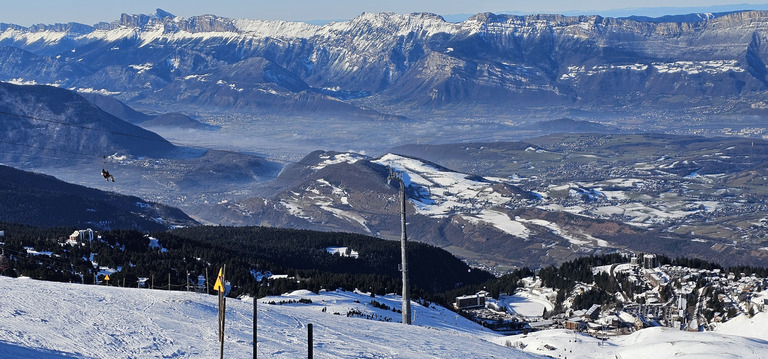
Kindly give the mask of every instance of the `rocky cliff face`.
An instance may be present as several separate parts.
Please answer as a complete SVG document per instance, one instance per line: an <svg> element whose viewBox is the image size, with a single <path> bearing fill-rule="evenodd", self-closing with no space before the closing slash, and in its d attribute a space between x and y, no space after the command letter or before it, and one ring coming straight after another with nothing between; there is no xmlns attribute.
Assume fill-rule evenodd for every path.
<svg viewBox="0 0 768 359"><path fill-rule="evenodd" d="M96 89L114 93L123 100L150 103L193 103L197 105L229 106L233 104L248 108L312 111L318 108L333 108L338 111L360 113L356 105L382 110L394 105L403 113L424 108L487 109L500 112L512 107L549 105L677 107L669 99L695 106L714 96L729 98L746 108L766 91L768 12L753 11L724 14L687 22L657 22L587 16L571 17L555 15L520 16L479 14L461 23L450 23L433 14L364 14L352 20L319 26L277 21L235 20L206 15L180 19L159 9L154 15L122 15L118 21L90 26L74 24L31 27L0 25L0 45L6 54L0 61L0 80L30 81L67 87ZM19 61L19 49L27 51L25 61ZM327 104L346 101L346 107Z"/></svg>

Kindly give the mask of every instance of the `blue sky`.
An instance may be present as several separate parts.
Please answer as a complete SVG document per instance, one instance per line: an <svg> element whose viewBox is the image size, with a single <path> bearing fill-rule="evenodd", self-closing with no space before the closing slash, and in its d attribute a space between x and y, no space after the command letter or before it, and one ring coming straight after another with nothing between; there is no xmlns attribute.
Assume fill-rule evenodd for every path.
<svg viewBox="0 0 768 359"><path fill-rule="evenodd" d="M364 12L382 12L389 11L398 13L429 12L442 15L461 14L473 14L483 12L508 13L559 13L571 15L581 13L611 16L643 15L658 16L663 14L695 12L699 9L710 11L714 5L732 5L727 8L713 8L717 11L736 9L768 9L768 3L754 2L747 6L744 1L712 0L629 0L620 2L604 0L572 1L562 0L515 1L505 0L394 0L382 1L350 0L159 0L12 0L3 2L0 8L0 22L27 26L40 23L49 24L60 22L78 22L90 25L100 22L110 22L118 19L121 13L138 14L150 14L158 7L178 16L187 17L204 14L212 14L233 18L294 20L302 21L317 20L339 20L350 19ZM642 10L638 8L661 8L667 9Z"/></svg>

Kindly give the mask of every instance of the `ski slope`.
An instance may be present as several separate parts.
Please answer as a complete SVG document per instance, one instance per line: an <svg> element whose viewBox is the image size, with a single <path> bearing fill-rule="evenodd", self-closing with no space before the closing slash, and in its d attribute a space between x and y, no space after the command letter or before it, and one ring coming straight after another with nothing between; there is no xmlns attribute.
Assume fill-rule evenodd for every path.
<svg viewBox="0 0 768 359"><path fill-rule="evenodd" d="M47 282L21 278L0 277L0 358L214 358L219 356L219 344L217 340L217 296L194 293ZM426 308L414 303L415 325L406 327L399 323L400 313L372 307L371 300L399 309L399 300L396 296L371 298L367 295L348 292L322 292L317 295L303 290L288 295L260 299L258 310L259 324L258 357L263 358L301 358L307 355L307 323L313 323L314 358L531 358L535 356L485 340L498 336L443 308ZM228 299L225 350L225 358L252 358L253 328L252 316L253 300ZM380 319L391 318L391 322L346 316L350 309L376 316ZM312 304L269 305L269 301L297 301L302 298L311 300Z"/></svg>
<svg viewBox="0 0 768 359"><path fill-rule="evenodd" d="M398 295L371 297L364 293L330 291L317 293L298 291L283 296L261 298L258 307L259 329L258 358L301 358L307 356L307 324L313 323L314 358L619 358L762 358L768 355L768 313L759 313L753 318L739 317L720 325L714 332L692 333L666 328L645 328L630 335L611 338L602 343L597 339L567 330L547 330L524 335L502 337L446 309L432 305L428 308L413 302L414 325L406 326L399 323L400 314L386 308L401 308ZM58 283L0 276L0 358L216 358L219 354L217 335L217 296L196 293ZM252 358L253 300L228 299L225 358ZM301 298L310 304L297 303Z"/></svg>

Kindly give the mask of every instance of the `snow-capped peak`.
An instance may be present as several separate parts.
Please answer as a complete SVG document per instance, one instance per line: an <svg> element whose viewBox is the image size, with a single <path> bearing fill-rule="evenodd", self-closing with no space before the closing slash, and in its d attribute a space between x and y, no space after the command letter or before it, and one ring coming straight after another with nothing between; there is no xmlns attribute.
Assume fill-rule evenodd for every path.
<svg viewBox="0 0 768 359"><path fill-rule="evenodd" d="M159 19L171 18L175 18L176 16L170 13L159 8L157 8L155 12L154 16Z"/></svg>

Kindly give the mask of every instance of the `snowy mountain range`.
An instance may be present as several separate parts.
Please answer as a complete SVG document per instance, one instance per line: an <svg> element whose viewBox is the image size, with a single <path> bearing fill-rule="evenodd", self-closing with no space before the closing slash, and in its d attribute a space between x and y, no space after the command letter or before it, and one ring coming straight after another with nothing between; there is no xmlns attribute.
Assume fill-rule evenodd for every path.
<svg viewBox="0 0 768 359"><path fill-rule="evenodd" d="M648 105L661 111L704 105L717 113L729 105L743 111L759 110L761 96L768 86L766 28L768 12L755 11L724 13L677 22L669 22L582 16L536 15L522 16L479 14L456 24L432 14L365 13L354 19L320 26L305 23L222 18L212 15L182 18L160 10L150 15L122 15L119 20L91 26L73 23L26 27L0 23L0 80L21 83L51 84L80 91L95 91L146 106L211 106L272 112L316 112L378 118L394 115L418 116L428 109L451 109L461 115L480 112L499 115L511 108L528 109L543 106L647 110ZM722 106L708 103L712 97L728 99Z"/></svg>
<svg viewBox="0 0 768 359"><path fill-rule="evenodd" d="M444 308L413 303L414 325L407 326L397 323L397 313L370 305L373 300L392 308L400 308L400 298L393 295L372 297L364 292L323 291L317 294L305 291L298 291L281 296L260 298L258 305L258 357L293 358L307 356L307 325L313 324L313 351L316 358L393 357L406 358L537 358L558 356L572 358L643 358L652 353L657 358L698 357L759 357L768 347L768 321L762 312L751 318L742 315L718 326L713 332L688 332L667 328L651 328L640 330L630 335L601 340L569 330L551 330L513 336L498 335ZM0 298L2 324L0 328L0 358L172 358L215 357L219 352L216 297L197 293L111 287L37 281L26 278L0 277L4 293ZM224 354L227 358L251 358L253 354L253 299L231 299L227 301ZM57 298L55 307L50 305L51 298Z"/></svg>

